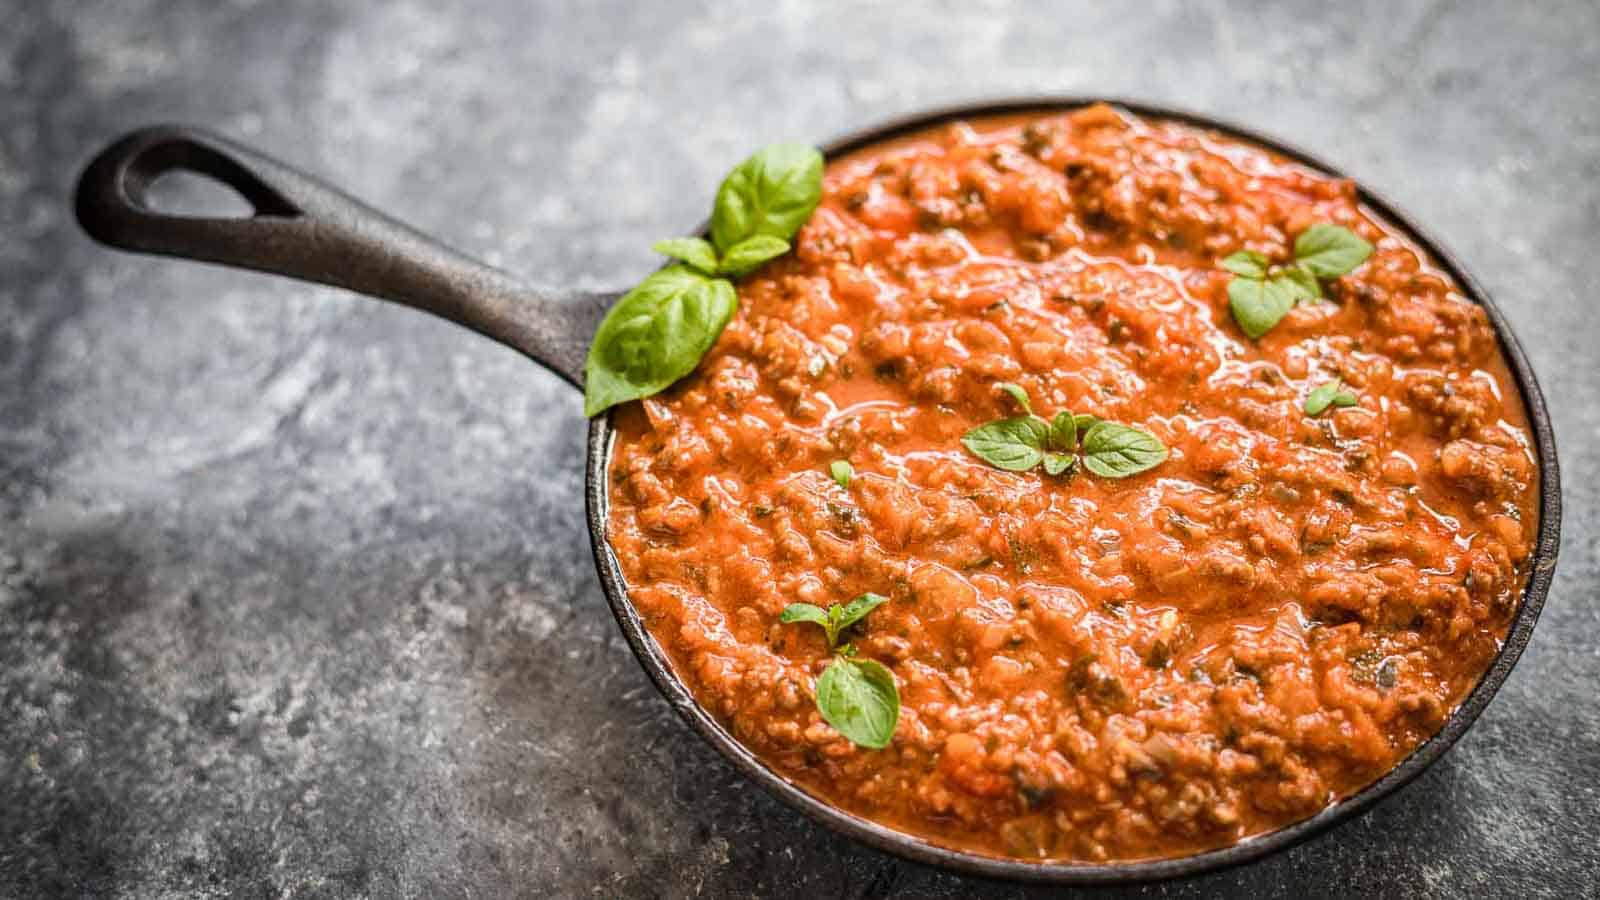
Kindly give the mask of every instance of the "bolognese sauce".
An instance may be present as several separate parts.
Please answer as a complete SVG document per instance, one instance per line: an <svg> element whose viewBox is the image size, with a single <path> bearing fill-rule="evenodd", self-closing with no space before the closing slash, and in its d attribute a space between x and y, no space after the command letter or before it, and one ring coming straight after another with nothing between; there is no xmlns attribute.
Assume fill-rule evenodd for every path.
<svg viewBox="0 0 1600 900"><path fill-rule="evenodd" d="M1355 186L1225 135L1096 106L1074 111L959 123L867 148L829 163L821 203L787 255L740 281L738 312L695 373L665 393L616 410L607 531L636 607L695 698L776 772L833 805L944 846L1029 859L1100 861L1175 856L1228 844L1309 816L1380 776L1440 728L1495 657L1521 593L1536 525L1536 473L1521 403L1486 316L1407 236L1362 207ZM1016 411L999 383L1016 383L1043 409L1067 409L1143 428L1170 448L1159 466L1124 479L998 470L961 447L966 430ZM831 650L820 628L779 622L788 603L839 604L866 591L890 598L852 628L853 650L891 670L902 702L892 741L881 751L853 745L821 718L812 697ZM1231 320L1224 257L1245 249L1288 264L1296 236L1319 222L1342 226L1375 246L1371 257L1253 341ZM1308 415L1307 392L1335 380L1355 401ZM835 460L850 463L849 480L829 477Z"/></svg>

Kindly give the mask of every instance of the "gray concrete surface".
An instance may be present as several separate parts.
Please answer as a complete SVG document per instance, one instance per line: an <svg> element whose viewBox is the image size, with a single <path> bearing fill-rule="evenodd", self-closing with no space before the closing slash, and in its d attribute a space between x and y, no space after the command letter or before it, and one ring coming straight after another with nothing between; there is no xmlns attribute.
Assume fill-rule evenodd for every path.
<svg viewBox="0 0 1600 900"><path fill-rule="evenodd" d="M1249 868L1127 892L1139 896L1595 897L1600 869L1600 510L1600 298L1600 4L1219 3L679 4L262 0L0 0L0 897L1022 897L1048 893L958 878L866 850L809 824L750 787L668 711L621 640L590 566L580 503L582 421L577 394L507 350L418 314L283 280L112 253L91 245L69 220L66 197L77 168L98 144L130 127L165 119L205 124L295 161L458 246L546 283L619 287L652 267L651 240L680 233L704 215L718 176L753 145L822 136L933 103L1017 92L1106 92L1170 101L1236 118L1322 151L1429 222L1501 298L1552 398L1568 493L1562 561L1542 624L1520 667L1472 733L1423 779L1338 831ZM170 198L204 205L204 195L177 187Z"/></svg>

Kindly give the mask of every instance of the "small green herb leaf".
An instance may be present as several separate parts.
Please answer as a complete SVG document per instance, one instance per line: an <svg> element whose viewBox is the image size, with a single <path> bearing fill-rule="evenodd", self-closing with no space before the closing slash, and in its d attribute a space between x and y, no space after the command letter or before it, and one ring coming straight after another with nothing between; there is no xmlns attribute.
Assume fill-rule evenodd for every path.
<svg viewBox="0 0 1600 900"><path fill-rule="evenodd" d="M1236 277L1227 285L1232 314L1242 331L1252 339L1258 339L1276 326L1295 304L1296 296L1284 282L1278 279L1267 279Z"/></svg>
<svg viewBox="0 0 1600 900"><path fill-rule="evenodd" d="M1043 468L1048 475L1059 475L1073 468L1076 463L1076 457L1068 453L1046 452L1043 459Z"/></svg>
<svg viewBox="0 0 1600 900"><path fill-rule="evenodd" d="M874 609L888 601L887 597L868 592L847 603L829 608L829 617L835 623L835 633L841 633L847 628L859 621Z"/></svg>
<svg viewBox="0 0 1600 900"><path fill-rule="evenodd" d="M721 184L716 197L711 226L713 244L725 254L750 236L765 235L785 240L792 237L809 217L820 200L823 165L822 154L812 146L784 142L763 148L736 167Z"/></svg>
<svg viewBox="0 0 1600 900"><path fill-rule="evenodd" d="M1032 416L1021 416L991 422L968 431L961 439L963 446L984 461L1007 471L1026 471L1038 465L1043 460L1043 449L1049 428L1044 421Z"/></svg>
<svg viewBox="0 0 1600 900"><path fill-rule="evenodd" d="M1297 301L1303 299L1317 299L1323 297L1323 292L1320 284L1314 274L1302 264L1298 263L1282 270L1278 277L1291 286L1291 293L1295 294Z"/></svg>
<svg viewBox="0 0 1600 900"><path fill-rule="evenodd" d="M771 235L757 234L741 241L726 251L717 267L717 273L737 277L751 272L764 263L788 252L790 248L788 241Z"/></svg>
<svg viewBox="0 0 1600 900"><path fill-rule="evenodd" d="M1320 223L1312 226L1298 236L1294 246L1296 260L1318 278L1327 280L1339 277L1353 270L1368 258L1374 250L1372 245L1344 227L1327 223Z"/></svg>
<svg viewBox="0 0 1600 900"><path fill-rule="evenodd" d="M1332 381L1326 382L1318 386L1309 392L1304 402L1304 411L1309 416L1315 416L1326 410L1332 403L1335 395L1339 392L1340 380L1336 378Z"/></svg>
<svg viewBox="0 0 1600 900"><path fill-rule="evenodd" d="M716 274L717 268L716 252L710 243L700 238L675 238L658 241L651 248L656 252L682 261L702 273L709 275Z"/></svg>
<svg viewBox="0 0 1600 900"><path fill-rule="evenodd" d="M1309 416L1316 416L1331 407L1340 408L1358 405L1358 399L1352 392L1341 390L1342 380L1336 377L1333 381L1324 383L1315 388L1308 394L1304 404L1304 411Z"/></svg>
<svg viewBox="0 0 1600 900"><path fill-rule="evenodd" d="M898 721L900 701L894 677L883 665L871 660L836 658L816 681L816 702L823 719L843 736L861 747L877 750L889 746Z"/></svg>
<svg viewBox="0 0 1600 900"><path fill-rule="evenodd" d="M813 604L805 603L791 603L784 608L780 615L780 622L787 624L797 622L809 622L817 624L827 629L830 624L830 619L826 610Z"/></svg>
<svg viewBox="0 0 1600 900"><path fill-rule="evenodd" d="M1099 417L1089 414L1077 414L1073 416L1077 434L1079 436L1085 435L1094 425L1101 421Z"/></svg>
<svg viewBox="0 0 1600 900"><path fill-rule="evenodd" d="M834 460L829 467L829 471L832 478L840 487L848 490L853 476L853 468L847 460Z"/></svg>
<svg viewBox="0 0 1600 900"><path fill-rule="evenodd" d="M1221 261L1222 267L1238 275L1248 278L1264 278L1267 273L1269 259L1259 252L1248 250L1241 250L1230 255Z"/></svg>
<svg viewBox="0 0 1600 900"><path fill-rule="evenodd" d="M1091 473L1108 478L1124 478L1152 468L1167 458L1168 449L1158 438L1144 430L1120 424L1102 421L1091 428L1083 438L1084 464Z"/></svg>
<svg viewBox="0 0 1600 900"><path fill-rule="evenodd" d="M731 283L723 279L710 278L684 265L674 265L654 273L622 297L609 311L596 332L586 363L585 414L590 417L618 403L658 393L694 369L716 340L737 308L737 297Z"/></svg>
<svg viewBox="0 0 1600 900"><path fill-rule="evenodd" d="M1076 452L1078 436L1077 419L1070 411L1062 410L1057 413L1051 423L1048 439L1048 445L1053 449L1069 453Z"/></svg>
<svg viewBox="0 0 1600 900"><path fill-rule="evenodd" d="M1008 382L1000 382L995 386L1012 398L1025 412L1032 414L1032 410L1030 400L1025 390L1018 385Z"/></svg>

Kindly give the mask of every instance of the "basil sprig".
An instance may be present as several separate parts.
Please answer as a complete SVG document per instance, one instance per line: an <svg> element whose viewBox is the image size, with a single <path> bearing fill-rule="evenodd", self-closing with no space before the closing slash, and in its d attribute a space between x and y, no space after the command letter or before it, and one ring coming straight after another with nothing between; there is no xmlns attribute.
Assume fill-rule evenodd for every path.
<svg viewBox="0 0 1600 900"><path fill-rule="evenodd" d="M731 318L738 302L731 280L789 251L789 242L814 211L821 198L822 156L815 148L797 144L775 144L762 149L735 168L721 183L713 209L711 241L697 237L662 240L653 246L656 251L679 261L647 277L613 306L597 329L586 361L585 414L591 417L619 403L654 395L694 370Z"/></svg>
<svg viewBox="0 0 1600 900"><path fill-rule="evenodd" d="M1373 253L1372 245L1344 227L1321 222L1305 230L1294 242L1294 263L1273 267L1265 256L1255 251L1241 250L1223 259L1220 266L1236 274L1228 286L1231 313L1243 332L1252 339L1258 339L1272 329L1299 302L1321 298L1324 293L1320 282L1337 278L1353 270Z"/></svg>
<svg viewBox="0 0 1600 900"><path fill-rule="evenodd" d="M1309 416L1316 416L1331 407L1340 408L1354 406L1359 402L1354 393L1342 389L1342 379L1336 378L1320 385L1309 392L1304 403L1304 411Z"/></svg>
<svg viewBox="0 0 1600 900"><path fill-rule="evenodd" d="M878 606L887 601L886 597L868 592L847 603L834 605L825 609L809 603L791 603L781 612L780 621L784 623L809 622L820 625L824 628L829 647L833 650L839 643L839 635L847 628L859 621Z"/></svg>
<svg viewBox="0 0 1600 900"><path fill-rule="evenodd" d="M1083 467L1095 475L1108 478L1123 478L1151 469L1167 458L1167 448L1157 437L1142 429L1098 419L1094 416L1061 410L1049 421L1033 413L1028 396L1020 386L1003 382L996 386L1015 400L1026 414L999 420L970 429L960 441L973 454L999 469L1016 472L1028 471L1042 464L1047 475L1058 475L1075 470L1081 457Z"/></svg>
<svg viewBox="0 0 1600 900"><path fill-rule="evenodd" d="M830 650L834 652L833 660L816 681L815 692L817 707L824 720L853 743L868 749L882 749L890 744L898 721L900 704L897 686L892 673L877 661L855 658L855 648L847 643L840 645L840 634L887 600L881 595L866 593L849 602L824 609L809 603L791 603L781 613L780 622L810 622L823 628Z"/></svg>

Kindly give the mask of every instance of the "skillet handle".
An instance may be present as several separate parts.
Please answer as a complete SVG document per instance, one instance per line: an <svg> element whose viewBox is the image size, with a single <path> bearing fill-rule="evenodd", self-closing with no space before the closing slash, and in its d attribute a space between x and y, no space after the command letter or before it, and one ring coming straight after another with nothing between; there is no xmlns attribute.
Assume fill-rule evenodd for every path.
<svg viewBox="0 0 1600 900"><path fill-rule="evenodd" d="M94 240L119 249L219 263L339 287L430 312L511 346L579 387L589 339L616 293L558 292L529 288L504 272L460 254L320 181L255 151L199 129L165 124L136 131L108 146L86 168L76 189L75 210L80 225ZM253 208L251 216L233 218L173 215L157 211L147 203L148 189L160 175L176 169L210 177L237 191Z"/></svg>

